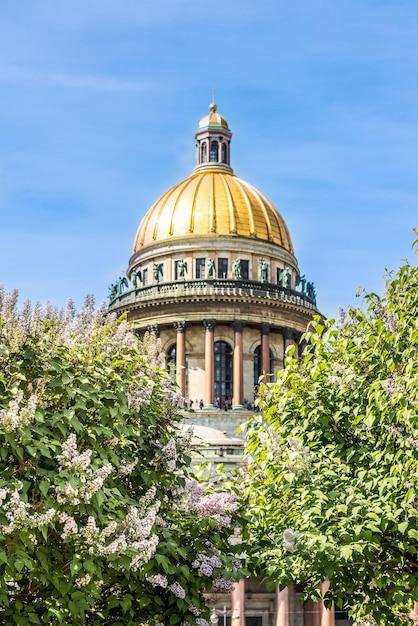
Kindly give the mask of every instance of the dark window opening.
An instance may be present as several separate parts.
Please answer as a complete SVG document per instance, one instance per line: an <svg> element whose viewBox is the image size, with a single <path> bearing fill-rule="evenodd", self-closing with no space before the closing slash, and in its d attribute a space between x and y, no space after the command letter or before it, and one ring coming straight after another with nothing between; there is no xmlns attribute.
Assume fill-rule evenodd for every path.
<svg viewBox="0 0 418 626"><path fill-rule="evenodd" d="M214 347L215 363L215 380L214 395L216 400L219 400L222 406L223 401L227 401L232 402L233 386L233 359L232 348L226 342L220 341L215 343Z"/></svg>
<svg viewBox="0 0 418 626"><path fill-rule="evenodd" d="M196 279L200 279L205 278L205 273L206 259L204 258L197 258L195 262L195 275Z"/></svg>
<svg viewBox="0 0 418 626"><path fill-rule="evenodd" d="M249 261L247 260L241 260L240 264L241 270L241 275L242 279L247 280L249 279Z"/></svg>
<svg viewBox="0 0 418 626"><path fill-rule="evenodd" d="M166 353L166 366L170 376L175 384L176 376L176 344L173 344ZM186 352L186 398L188 395L188 355Z"/></svg>
<svg viewBox="0 0 418 626"><path fill-rule="evenodd" d="M228 259L226 258L219 258L218 261L218 269L217 274L218 278L227 278L228 272Z"/></svg>
<svg viewBox="0 0 418 626"><path fill-rule="evenodd" d="M253 380L254 382L254 386L258 386L260 377L263 373L261 368L262 367L261 344L255 350L254 355L254 359L253 363L254 367L254 376ZM269 372L266 373L269 374L272 372L272 363L273 359L271 349L269 352Z"/></svg>
<svg viewBox="0 0 418 626"><path fill-rule="evenodd" d="M246 616L245 621L246 626L262 626L263 620L262 616Z"/></svg>
<svg viewBox="0 0 418 626"><path fill-rule="evenodd" d="M205 163L207 160L207 148L206 143L202 143L200 153L201 151L201 157L200 161L201 163Z"/></svg>
<svg viewBox="0 0 418 626"><path fill-rule="evenodd" d="M227 163L227 147L225 143L222 143L221 146L221 150L222 158L221 156L222 163Z"/></svg>
<svg viewBox="0 0 418 626"><path fill-rule="evenodd" d="M218 162L218 142L216 141L212 141L210 145L210 162Z"/></svg>
<svg viewBox="0 0 418 626"><path fill-rule="evenodd" d="M175 344L167 351L166 356L166 366L168 370L171 377L175 379L176 369L176 344Z"/></svg>

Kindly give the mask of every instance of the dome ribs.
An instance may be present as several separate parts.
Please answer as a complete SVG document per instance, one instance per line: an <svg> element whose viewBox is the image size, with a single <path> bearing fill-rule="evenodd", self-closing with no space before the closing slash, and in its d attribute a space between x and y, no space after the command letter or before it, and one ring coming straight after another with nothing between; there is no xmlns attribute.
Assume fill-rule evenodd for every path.
<svg viewBox="0 0 418 626"><path fill-rule="evenodd" d="M248 213L250 228L250 236L257 237L257 235L254 218L253 210L252 206L250 202L242 181L236 178L235 182L240 191L246 205Z"/></svg>
<svg viewBox="0 0 418 626"><path fill-rule="evenodd" d="M209 205L209 233L216 233L216 219L214 185L214 176L212 173L210 176L210 182Z"/></svg>
<svg viewBox="0 0 418 626"><path fill-rule="evenodd" d="M168 234L170 237L174 234L176 222L175 218L178 207L183 197L189 186L191 181L188 179L183 182L180 186L177 196L174 200L174 203L171 210L170 223ZM193 203L191 207L191 212L193 212Z"/></svg>
<svg viewBox="0 0 418 626"><path fill-rule="evenodd" d="M154 227L152 238L154 241L158 239L158 232L160 224L161 218L163 215L168 202L173 194L180 188L184 185L184 181L181 182L170 189L167 193L163 195L159 202L160 202L160 206Z"/></svg>
<svg viewBox="0 0 418 626"><path fill-rule="evenodd" d="M224 175L220 175L223 185L225 193L227 200L229 215L229 231L232 235L237 233L237 226L235 216L235 209L231 193L231 191Z"/></svg>
<svg viewBox="0 0 418 626"><path fill-rule="evenodd" d="M196 208L196 200L198 192L203 180L202 178L199 179L194 179L198 181L197 182L194 189L193 194L190 213L189 227L188 230L189 233L193 233L194 231L195 214ZM190 185L193 180L191 178Z"/></svg>
<svg viewBox="0 0 418 626"><path fill-rule="evenodd" d="M269 213L266 209L264 198L257 191L253 186L248 183L244 183L248 189L248 193L250 193L255 197L257 201L259 206L261 207L264 219L266 230L267 239L272 242L273 238L272 227Z"/></svg>

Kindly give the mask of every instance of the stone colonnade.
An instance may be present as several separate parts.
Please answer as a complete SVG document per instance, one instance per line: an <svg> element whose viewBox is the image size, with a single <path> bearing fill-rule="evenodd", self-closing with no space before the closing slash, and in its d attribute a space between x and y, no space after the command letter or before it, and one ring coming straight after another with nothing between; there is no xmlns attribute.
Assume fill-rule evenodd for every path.
<svg viewBox="0 0 418 626"><path fill-rule="evenodd" d="M325 608L323 600L317 603L309 602L303 607L303 622L304 626L335 626L335 615L333 609L329 610ZM291 593L289 588L281 589L277 586L276 591L275 621L274 626L291 626L294 621L291 616ZM246 622L245 609L245 578L235 585L231 601L231 618L234 626L245 626ZM320 585L321 595L324 595L329 587L328 581Z"/></svg>
<svg viewBox="0 0 418 626"><path fill-rule="evenodd" d="M243 333L244 323L239 321L232 322L234 333L233 364L233 396L232 403L234 409L241 409L243 405L244 380L243 375ZM205 393L204 400L206 408L212 408L214 404L214 373L215 369L214 356L214 339L216 320L212 319L204 319L203 323L205 330ZM173 324L177 331L176 342L176 382L182 395L186 396L186 321ZM270 374L270 334L271 326L263 322L260 326L261 342L261 372ZM284 329L283 335L284 341L284 350L294 343L291 329Z"/></svg>

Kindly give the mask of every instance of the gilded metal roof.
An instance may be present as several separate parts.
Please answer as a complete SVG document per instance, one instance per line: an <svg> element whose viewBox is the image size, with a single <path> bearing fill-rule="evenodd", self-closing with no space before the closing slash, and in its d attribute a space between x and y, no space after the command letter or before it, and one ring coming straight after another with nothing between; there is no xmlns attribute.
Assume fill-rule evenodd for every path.
<svg viewBox="0 0 418 626"><path fill-rule="evenodd" d="M199 130L206 127L211 126L216 126L214 127L220 126L224 128L229 130L227 121L224 117L217 112L217 105L214 103L212 103L209 108L210 108L210 113L206 115L200 120L199 125Z"/></svg>
<svg viewBox="0 0 418 626"><path fill-rule="evenodd" d="M178 237L219 235L255 238L280 245L293 254L293 247L288 229L282 217L272 203L254 187L231 173L223 171L215 168L195 173L170 189L160 197L147 213L140 225L134 243L134 253L149 245L166 240L173 240Z"/></svg>

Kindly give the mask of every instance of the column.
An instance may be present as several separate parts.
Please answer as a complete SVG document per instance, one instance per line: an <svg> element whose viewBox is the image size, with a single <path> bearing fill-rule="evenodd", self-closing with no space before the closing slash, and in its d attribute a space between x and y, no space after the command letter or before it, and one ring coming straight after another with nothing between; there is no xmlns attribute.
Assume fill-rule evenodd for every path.
<svg viewBox="0 0 418 626"><path fill-rule="evenodd" d="M294 345L293 334L291 329L286 327L283 331L284 348L284 352L286 352L287 348L290 346Z"/></svg>
<svg viewBox="0 0 418 626"><path fill-rule="evenodd" d="M262 323L261 326L261 374L270 374L270 358L269 339L269 335L271 327L268 323ZM264 377L264 382L268 382L268 376Z"/></svg>
<svg viewBox="0 0 418 626"><path fill-rule="evenodd" d="M186 397L186 349L185 334L186 322L175 322L173 326L177 329L176 342L176 381L179 391L184 398Z"/></svg>
<svg viewBox="0 0 418 626"><path fill-rule="evenodd" d="M205 335L205 405L205 409L214 409L214 332L216 321L214 320L202 320L206 330Z"/></svg>
<svg viewBox="0 0 418 626"><path fill-rule="evenodd" d="M243 322L233 321L234 335L233 369L233 409L239 410L243 408L243 333Z"/></svg>
<svg viewBox="0 0 418 626"><path fill-rule="evenodd" d="M309 600L304 607L304 626L321 626L321 615L322 607L320 602L314 602L313 600Z"/></svg>
<svg viewBox="0 0 418 626"><path fill-rule="evenodd" d="M320 601L321 609L321 617L320 626L335 626L335 622L334 603L330 610L326 609L322 600ZM323 598L329 588L329 581L324 581L326 582L320 584L320 588Z"/></svg>
<svg viewBox="0 0 418 626"><path fill-rule="evenodd" d="M289 626L289 592L288 588L281 590L278 585L276 588L276 619L275 626Z"/></svg>
<svg viewBox="0 0 418 626"><path fill-rule="evenodd" d="M234 588L231 599L231 623L235 626L245 626L245 579L241 579L238 583L235 583Z"/></svg>

